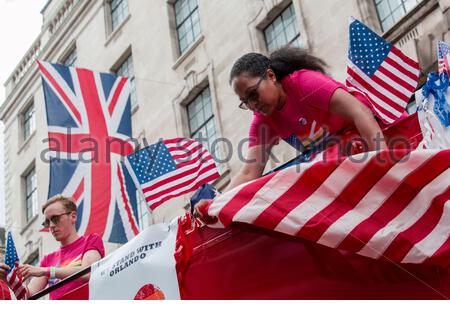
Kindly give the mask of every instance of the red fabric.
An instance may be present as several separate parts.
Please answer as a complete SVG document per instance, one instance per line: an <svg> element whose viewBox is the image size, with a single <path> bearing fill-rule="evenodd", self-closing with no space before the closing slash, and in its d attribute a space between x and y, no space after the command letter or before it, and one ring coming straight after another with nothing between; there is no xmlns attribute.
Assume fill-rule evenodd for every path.
<svg viewBox="0 0 450 320"><path fill-rule="evenodd" d="M194 252L184 276L182 299L446 299L450 294L450 270L437 267L410 265L399 266L386 261L378 261L338 251L305 241L293 239L274 233L269 234L248 226L236 225L232 228L216 230L205 227L192 234L194 245Z"/></svg>
<svg viewBox="0 0 450 320"><path fill-rule="evenodd" d="M72 243L66 246L62 246L56 251L45 256L42 260L40 266L43 267L80 267L82 262L83 257L86 252L91 250L95 250L99 252L101 257L105 257L105 252L102 240L97 234L92 234L88 236L82 236ZM50 299L58 299L65 294L84 284L87 281L79 280L75 280L50 293ZM60 281L57 279L49 282L50 286Z"/></svg>
<svg viewBox="0 0 450 320"><path fill-rule="evenodd" d="M184 295L183 288L183 284L185 280L186 280L184 276L190 260L192 253L192 243L190 233L195 230L195 221L192 221L190 215L186 214L185 216L179 218L178 222L179 222L174 256L176 263L176 267L177 275L180 291L180 295Z"/></svg>
<svg viewBox="0 0 450 320"><path fill-rule="evenodd" d="M352 157L339 159L337 155L346 156L333 147L327 150L324 159L279 171L239 186L215 198L210 206L204 208L203 214L220 219L215 227L227 227L232 223L239 222L251 224L269 230L273 230L331 247L377 259L387 258L398 263L425 263L436 264L446 267L450 265L450 240L445 224L447 212L444 205L450 197L450 190L447 182L450 159L450 150L418 150L411 153L410 138L415 145L420 133L411 131L415 127L409 127L409 135L401 136L400 145L406 149L391 149L375 153L363 154L362 160ZM399 131L394 128L416 123L416 116L411 116L390 129L389 145L394 139ZM351 141L345 135L341 141Z"/></svg>
<svg viewBox="0 0 450 320"><path fill-rule="evenodd" d="M450 296L450 269L419 265L405 265L399 266L386 261L373 260L331 249L305 241L295 239L276 233L266 233L249 226L236 225L231 228L225 229L198 228L188 233L185 239L193 245L193 251L180 282L181 299L444 299ZM82 300L89 298L88 285L86 284L61 297L60 299Z"/></svg>
<svg viewBox="0 0 450 320"><path fill-rule="evenodd" d="M0 300L11 300L11 296L8 285L4 282L0 280Z"/></svg>
<svg viewBox="0 0 450 320"><path fill-rule="evenodd" d="M72 290L67 292L63 295L58 298L58 300L88 300L89 298L89 286L87 282Z"/></svg>

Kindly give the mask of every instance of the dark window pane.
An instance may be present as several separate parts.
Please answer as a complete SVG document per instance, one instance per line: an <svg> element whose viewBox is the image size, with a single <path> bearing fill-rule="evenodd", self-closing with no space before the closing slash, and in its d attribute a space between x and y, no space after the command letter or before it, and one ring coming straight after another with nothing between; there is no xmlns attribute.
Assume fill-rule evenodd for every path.
<svg viewBox="0 0 450 320"><path fill-rule="evenodd" d="M114 30L124 19L128 14L128 4L127 0L112 0L111 3L111 12L112 30Z"/></svg>
<svg viewBox="0 0 450 320"><path fill-rule="evenodd" d="M291 4L276 18L274 19L272 23L267 26L264 31L266 42L267 49L271 51L280 47L287 44L298 45L300 44L300 41L294 41L300 37L299 30L294 10L293 4Z"/></svg>
<svg viewBox="0 0 450 320"><path fill-rule="evenodd" d="M35 120L35 112L34 105L31 105L23 114L23 120L24 125L23 130L24 140L25 140L34 132L36 127Z"/></svg>
<svg viewBox="0 0 450 320"><path fill-rule="evenodd" d="M201 32L199 17L198 12L198 7L197 0L177 0L174 4L177 31L179 43L180 51L182 54L193 43L197 40Z"/></svg>
<svg viewBox="0 0 450 320"><path fill-rule="evenodd" d="M26 215L27 221L28 221L37 214L37 186L35 169L32 169L25 177L25 191L26 211Z"/></svg>
<svg viewBox="0 0 450 320"><path fill-rule="evenodd" d="M77 59L77 53L75 47L69 54L61 63L69 67L74 67Z"/></svg>
<svg viewBox="0 0 450 320"><path fill-rule="evenodd" d="M214 121L214 116L212 110L212 105L210 92L209 87L202 91L187 107L188 116L189 122L190 134L192 138L200 138L199 142L201 142L207 147L210 152L215 152L210 148L216 136L216 131Z"/></svg>
<svg viewBox="0 0 450 320"><path fill-rule="evenodd" d="M135 76L134 72L132 56L130 55L119 67L115 72L118 76L127 77L130 79L130 95L131 105L134 106L137 102L136 91Z"/></svg>
<svg viewBox="0 0 450 320"><path fill-rule="evenodd" d="M419 3L423 0L375 0L375 4L378 14L379 20L381 24L383 32L387 30L391 27L411 10Z"/></svg>

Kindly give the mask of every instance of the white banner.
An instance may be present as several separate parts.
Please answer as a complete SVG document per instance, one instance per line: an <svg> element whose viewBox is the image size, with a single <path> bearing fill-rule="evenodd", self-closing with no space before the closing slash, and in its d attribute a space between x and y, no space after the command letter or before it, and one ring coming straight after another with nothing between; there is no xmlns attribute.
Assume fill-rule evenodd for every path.
<svg viewBox="0 0 450 320"><path fill-rule="evenodd" d="M89 285L89 299L109 299L140 300L169 299L180 299L179 288L175 266L176 262L174 256L178 223L176 218L170 225L164 224L151 225L127 243L103 259L93 265Z"/></svg>

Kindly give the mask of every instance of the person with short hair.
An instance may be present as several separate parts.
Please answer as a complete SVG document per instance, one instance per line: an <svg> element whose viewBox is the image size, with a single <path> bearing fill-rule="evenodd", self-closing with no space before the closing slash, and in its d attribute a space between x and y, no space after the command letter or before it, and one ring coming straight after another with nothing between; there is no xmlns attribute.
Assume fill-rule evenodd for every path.
<svg viewBox="0 0 450 320"><path fill-rule="evenodd" d="M31 278L31 280L27 286L27 298L42 290L48 285L52 285L69 276L78 272L104 257L105 253L103 242L99 235L94 234L79 236L76 231L77 211L77 207L74 201L70 198L60 195L56 195L48 200L42 207L42 212L44 216L43 226L48 229L57 242L62 246L57 250L45 256L41 261L39 266L34 266L26 264L19 266L17 273L24 281ZM61 298L65 294L81 286L87 282L89 278L89 274L68 283L50 293L50 299L52 300ZM4 264L0 263L0 280L5 279L7 270L10 268Z"/></svg>

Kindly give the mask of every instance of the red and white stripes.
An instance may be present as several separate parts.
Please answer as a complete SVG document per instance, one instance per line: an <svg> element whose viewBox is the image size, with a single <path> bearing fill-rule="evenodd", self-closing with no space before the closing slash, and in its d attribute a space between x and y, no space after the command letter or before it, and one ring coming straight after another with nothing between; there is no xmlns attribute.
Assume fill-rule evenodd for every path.
<svg viewBox="0 0 450 320"><path fill-rule="evenodd" d="M343 161L333 160L311 163L289 168L240 186L216 198L207 209L207 215L219 217L216 227L227 226L233 222L243 222L295 236L337 249L341 249L375 259L384 258L400 263L432 263L450 265L450 150L418 150L411 152L404 150L387 150L377 153L360 154L361 161L347 158Z"/></svg>
<svg viewBox="0 0 450 320"><path fill-rule="evenodd" d="M348 77L346 83L348 88L362 93L367 97L372 104L374 112L386 123L392 123L401 116L417 86L420 71L419 64L405 55L393 46L390 52L376 72L370 77L361 70L349 60L347 68Z"/></svg>
<svg viewBox="0 0 450 320"><path fill-rule="evenodd" d="M14 293L15 297L19 300L25 299L27 295L27 289L20 278L19 277L16 272L16 270L18 267L19 263L17 262L16 261L15 266L12 270L11 270L7 276L7 281L10 287Z"/></svg>
<svg viewBox="0 0 450 320"><path fill-rule="evenodd" d="M206 148L196 141L189 139L176 138L163 141L169 152L176 163L177 170L166 174L143 185L142 188L145 199L147 203L152 210L164 202L170 199L194 190L203 184L211 181L219 177L215 163L212 157Z"/></svg>

